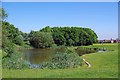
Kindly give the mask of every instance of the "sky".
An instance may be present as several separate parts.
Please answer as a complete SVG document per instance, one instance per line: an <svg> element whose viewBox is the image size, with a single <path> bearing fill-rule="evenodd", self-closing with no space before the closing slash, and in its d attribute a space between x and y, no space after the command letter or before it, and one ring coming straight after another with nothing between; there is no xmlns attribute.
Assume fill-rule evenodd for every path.
<svg viewBox="0 0 120 80"><path fill-rule="evenodd" d="M8 15L7 21L13 24L23 32L27 32L28 33L32 30L38 31L46 26L52 26L50 27L59 26L63 27L66 26L74 26L85 27L90 28L95 31L98 36L98 39L112 39L110 38L116 39L118 36L118 3L116 2L3 2L2 5L4 9L5 9L9 16Z"/></svg>
<svg viewBox="0 0 120 80"><path fill-rule="evenodd" d="M118 2L120 0L2 0L5 2Z"/></svg>

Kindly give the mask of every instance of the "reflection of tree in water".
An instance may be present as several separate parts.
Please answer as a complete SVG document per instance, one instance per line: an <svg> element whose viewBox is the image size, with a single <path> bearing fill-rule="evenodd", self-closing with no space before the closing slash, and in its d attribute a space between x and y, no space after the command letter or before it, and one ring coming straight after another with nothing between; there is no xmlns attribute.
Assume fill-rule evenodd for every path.
<svg viewBox="0 0 120 80"><path fill-rule="evenodd" d="M47 60L52 56L53 50L54 49L30 49L32 50L28 49L25 51L24 50L25 56L24 54L24 59L28 61L32 64L37 64L42 63L42 62Z"/></svg>

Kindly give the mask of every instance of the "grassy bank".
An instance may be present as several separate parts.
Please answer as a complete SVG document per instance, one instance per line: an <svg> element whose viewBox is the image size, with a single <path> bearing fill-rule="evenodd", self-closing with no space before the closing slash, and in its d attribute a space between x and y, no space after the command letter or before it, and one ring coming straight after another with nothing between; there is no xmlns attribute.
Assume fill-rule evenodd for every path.
<svg viewBox="0 0 120 80"><path fill-rule="evenodd" d="M104 47L110 50L111 51L104 52L100 52L99 54L99 52L91 54L86 54L85 56L81 56L81 58L84 58L93 66L89 68L88 69L87 65L84 64L82 67L74 69L73 68L71 69L57 69L51 70L47 69L41 70L43 69L33 69L17 70L13 70L3 69L3 78L29 78L27 77L32 78L117 78L118 76L118 48L117 44L95 44L92 46L85 46L88 47L96 47L100 48Z"/></svg>

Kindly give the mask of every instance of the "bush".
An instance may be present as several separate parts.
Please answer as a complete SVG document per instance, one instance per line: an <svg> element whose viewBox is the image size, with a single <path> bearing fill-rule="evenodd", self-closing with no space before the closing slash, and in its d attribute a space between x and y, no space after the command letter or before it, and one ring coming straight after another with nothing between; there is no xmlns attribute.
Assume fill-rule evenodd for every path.
<svg viewBox="0 0 120 80"><path fill-rule="evenodd" d="M55 52L57 52L64 53L68 51L66 50L68 50L66 46L56 46L55 48Z"/></svg>
<svg viewBox="0 0 120 80"><path fill-rule="evenodd" d="M26 62L21 58L21 54L19 53L14 53L16 54L11 54L11 56L9 57L3 58L2 61L2 68L5 69L3 68L12 69L18 69L29 68L29 65L26 63L28 62Z"/></svg>
<svg viewBox="0 0 120 80"><path fill-rule="evenodd" d="M82 59L80 58L79 57L74 51L67 50L69 51L62 53L64 52L56 52L55 54L50 61L46 62L45 61L42 65L42 68L57 69L61 69L68 68L76 68L81 66L82 64Z"/></svg>
<svg viewBox="0 0 120 80"><path fill-rule="evenodd" d="M97 52L98 50L98 48L87 48L83 47L79 47L76 49L76 53L80 56L85 55L83 54L88 54Z"/></svg>
<svg viewBox="0 0 120 80"><path fill-rule="evenodd" d="M5 56L10 56L11 54L15 52L15 47L13 43L4 35L1 37L3 38L2 43L2 47L3 51L4 51L8 54Z"/></svg>
<svg viewBox="0 0 120 80"><path fill-rule="evenodd" d="M28 68L28 66L25 61L21 59L21 57L22 55L15 50L15 44L10 41L5 35L3 35L2 46L2 51L3 49L2 56L2 66L3 68L16 69Z"/></svg>

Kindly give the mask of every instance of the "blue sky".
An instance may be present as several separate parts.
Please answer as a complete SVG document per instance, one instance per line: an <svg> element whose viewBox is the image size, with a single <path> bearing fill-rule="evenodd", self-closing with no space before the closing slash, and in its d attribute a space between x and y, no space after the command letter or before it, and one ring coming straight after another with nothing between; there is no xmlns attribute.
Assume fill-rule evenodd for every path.
<svg viewBox="0 0 120 80"><path fill-rule="evenodd" d="M6 20L13 24L17 27L22 31L27 33L31 31L32 30L39 30L46 26L52 26L50 27L59 26L73 26L88 27L95 31L97 33L98 37L98 39L109 39L111 38L116 39L118 36L118 7L117 2L57 2L59 3L55 2L3 2L2 4L9 16Z"/></svg>
<svg viewBox="0 0 120 80"><path fill-rule="evenodd" d="M118 2L120 0L2 0L5 2Z"/></svg>

